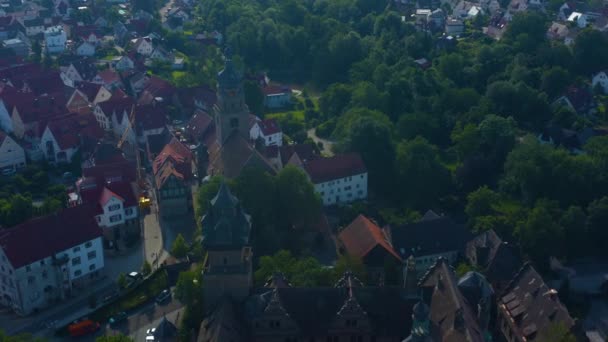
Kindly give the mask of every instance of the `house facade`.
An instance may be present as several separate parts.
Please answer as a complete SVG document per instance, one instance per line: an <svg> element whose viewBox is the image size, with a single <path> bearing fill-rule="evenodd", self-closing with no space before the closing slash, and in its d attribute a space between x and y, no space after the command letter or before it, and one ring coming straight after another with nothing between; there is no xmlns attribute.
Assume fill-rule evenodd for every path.
<svg viewBox="0 0 608 342"><path fill-rule="evenodd" d="M83 205L63 210L53 215L32 219L5 231L0 237L0 277L2 281L0 288L0 305L11 309L20 315L27 315L60 302L70 295L74 288L81 288L97 280L104 267L104 256L100 230L91 214L91 208Z"/></svg>
<svg viewBox="0 0 608 342"><path fill-rule="evenodd" d="M62 26L58 25L47 28L44 32L45 43L46 51L51 54L60 53L64 52L66 48L67 37L65 32Z"/></svg>
<svg viewBox="0 0 608 342"><path fill-rule="evenodd" d="M608 94L608 76L606 72L605 71L601 71L594 75L592 79L592 86L594 89L599 86L605 94Z"/></svg>
<svg viewBox="0 0 608 342"><path fill-rule="evenodd" d="M193 177L192 169L194 160L192 152L174 137L173 137L156 157L153 163L153 170L155 182L156 195L158 202L160 214L164 217L171 217L177 215L184 215L192 210L192 193L191 188Z"/></svg>
<svg viewBox="0 0 608 342"><path fill-rule="evenodd" d="M314 186L316 192L319 193L325 206L348 203L358 200L362 200L367 198L368 184L368 175L367 170L360 156L356 154L346 154L325 158L318 158L304 162L303 166L310 179Z"/></svg>
<svg viewBox="0 0 608 342"><path fill-rule="evenodd" d="M40 142L40 149L44 156L45 160L52 164L59 163L69 163L77 152L78 150L79 141L73 139L70 141L62 141L59 137L55 137L50 126L46 126Z"/></svg>
<svg viewBox="0 0 608 342"><path fill-rule="evenodd" d="M265 146L282 146L283 134L281 129L277 122L273 119L269 119L261 120L257 119L253 125L250 130L250 136L251 140L256 140L261 139Z"/></svg>
<svg viewBox="0 0 608 342"><path fill-rule="evenodd" d="M264 99L264 106L268 108L273 109L282 108L291 104L291 98L292 92L290 88L285 86L267 86L262 89L265 96Z"/></svg>
<svg viewBox="0 0 608 342"><path fill-rule="evenodd" d="M85 41L86 42L81 43L76 49L76 55L81 56L85 56L89 57L95 55L96 49L95 45Z"/></svg>
<svg viewBox="0 0 608 342"><path fill-rule="evenodd" d="M0 169L10 169L15 170L24 167L26 164L26 155L24 149L13 139L9 136L4 133L5 132L0 131Z"/></svg>

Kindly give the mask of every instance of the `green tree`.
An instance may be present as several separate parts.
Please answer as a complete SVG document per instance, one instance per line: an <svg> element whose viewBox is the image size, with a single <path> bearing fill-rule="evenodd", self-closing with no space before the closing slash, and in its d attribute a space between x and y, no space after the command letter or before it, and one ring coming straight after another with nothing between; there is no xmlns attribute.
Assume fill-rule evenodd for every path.
<svg viewBox="0 0 608 342"><path fill-rule="evenodd" d="M125 289L127 286L127 279L125 274L124 273L120 273L117 279L117 285L118 285L120 289Z"/></svg>
<svg viewBox="0 0 608 342"><path fill-rule="evenodd" d="M200 272L194 271L190 271L180 272L176 285L174 293L175 297L181 302L186 305L193 305L197 301L202 300L202 280L200 276Z"/></svg>
<svg viewBox="0 0 608 342"><path fill-rule="evenodd" d="M543 332L538 338L539 342L576 342L577 340L576 338L564 324L555 322L557 323L551 323L550 327Z"/></svg>
<svg viewBox="0 0 608 342"><path fill-rule="evenodd" d="M497 204L501 199L500 195L487 187L488 186L483 186L467 195L467 203L465 208L465 212L469 218L471 225L475 228L476 219L480 217L494 215L496 212L492 206Z"/></svg>
<svg viewBox="0 0 608 342"><path fill-rule="evenodd" d="M328 286L332 285L332 274L331 270L322 266L317 259L311 257L299 259L295 258L288 250L282 250L271 256L261 256L258 267L254 275L256 283L262 285L275 273L279 272L283 274L293 286L304 286L308 287L321 286Z"/></svg>
<svg viewBox="0 0 608 342"><path fill-rule="evenodd" d="M209 181L202 184L199 188L196 195L196 206L195 210L196 216L199 220L209 209L210 201L215 197L219 189L220 185L222 181L222 177L218 176L213 176Z"/></svg>
<svg viewBox="0 0 608 342"><path fill-rule="evenodd" d="M361 281L365 282L367 278L367 274L365 266L360 258L355 257L347 255L341 255L338 259L334 268L334 279L337 280L343 276L346 271L351 272Z"/></svg>
<svg viewBox="0 0 608 342"><path fill-rule="evenodd" d="M536 202L534 208L530 211L526 220L517 226L515 232L521 245L530 258L534 261L542 268L547 268L549 257L561 254L562 249L564 245L564 229L559 223L559 218L561 214L560 210L556 202L542 199Z"/></svg>
<svg viewBox="0 0 608 342"><path fill-rule="evenodd" d="M347 85L343 84L332 84L323 92L319 100L319 107L322 117L327 118L336 117L340 115L345 111L351 100L352 92L351 88Z"/></svg>
<svg viewBox="0 0 608 342"><path fill-rule="evenodd" d="M562 67L557 66L543 72L541 80L541 89L548 95L550 99L553 99L560 95L563 90L567 87L572 80L570 73Z"/></svg>
<svg viewBox="0 0 608 342"><path fill-rule="evenodd" d="M178 259L183 258L187 255L188 251L188 246L184 238L181 233L179 234L178 234L171 247L171 254Z"/></svg>
<svg viewBox="0 0 608 342"><path fill-rule="evenodd" d="M442 163L439 157L438 149L423 138L417 137L415 140L401 142L397 148L397 155L396 164L398 179L404 202L411 206L422 209L428 208L437 202L439 198L448 192L451 181L450 174L446 167Z"/></svg>
<svg viewBox="0 0 608 342"><path fill-rule="evenodd" d="M589 28L579 33L576 38L573 49L572 49L576 66L582 74L590 74L599 70L605 69L608 65L608 39L600 32Z"/></svg>
<svg viewBox="0 0 608 342"><path fill-rule="evenodd" d="M292 165L288 165L280 171L276 178L277 196L277 202L280 209L279 214L283 219L282 221L294 226L302 225L306 226L317 221L321 210L321 201L319 196L315 191L306 174L300 169Z"/></svg>
<svg viewBox="0 0 608 342"><path fill-rule="evenodd" d="M264 94L258 83L254 81L244 81L244 87L245 101L249 109L255 114L261 116L264 112Z"/></svg>
<svg viewBox="0 0 608 342"><path fill-rule="evenodd" d="M0 342L41 342L45 340L38 338L36 338L30 334L25 334L15 335L11 336L7 334L2 330L0 330Z"/></svg>
<svg viewBox="0 0 608 342"><path fill-rule="evenodd" d="M146 260L144 262L142 266L142 273L145 277L146 276L151 273L152 269L150 263Z"/></svg>
<svg viewBox="0 0 608 342"><path fill-rule="evenodd" d="M605 196L590 203L587 210L588 214L587 227L590 245L596 252L602 255L608 254L605 247L605 242L608 237L608 229L605 228L608 226L608 197Z"/></svg>

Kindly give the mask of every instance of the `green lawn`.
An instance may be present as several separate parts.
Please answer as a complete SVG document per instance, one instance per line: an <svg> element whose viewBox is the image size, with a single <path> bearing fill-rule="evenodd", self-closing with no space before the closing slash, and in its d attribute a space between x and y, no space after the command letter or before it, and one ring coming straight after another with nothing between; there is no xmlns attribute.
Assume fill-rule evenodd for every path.
<svg viewBox="0 0 608 342"><path fill-rule="evenodd" d="M265 115L266 118L270 118L278 120L284 119L285 117L291 113L293 116L293 118L304 123L305 119L305 115L304 110L295 110L293 111L279 112L273 113L269 113Z"/></svg>

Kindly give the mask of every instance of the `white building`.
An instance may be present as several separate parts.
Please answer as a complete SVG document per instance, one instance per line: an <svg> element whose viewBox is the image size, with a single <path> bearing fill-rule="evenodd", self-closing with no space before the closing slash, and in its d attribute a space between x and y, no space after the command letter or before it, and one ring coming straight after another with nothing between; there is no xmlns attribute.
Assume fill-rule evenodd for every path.
<svg viewBox="0 0 608 342"><path fill-rule="evenodd" d="M137 201L134 196L133 191L129 183L113 183L103 188L99 200L100 211L96 217L98 225L103 228L110 228L130 223L137 218Z"/></svg>
<svg viewBox="0 0 608 342"><path fill-rule="evenodd" d="M61 53L65 51L67 39L67 36L61 25L56 25L58 26L53 26L48 28L44 31L45 43L46 50L50 53Z"/></svg>
<svg viewBox="0 0 608 342"><path fill-rule="evenodd" d="M268 108L273 109L282 108L291 104L291 98L292 92L289 87L281 86L268 86L263 88L264 98L264 105Z"/></svg>
<svg viewBox="0 0 608 342"><path fill-rule="evenodd" d="M0 131L0 169L11 169L15 170L19 168L24 167L26 163L26 157L24 149L14 140L9 136L4 133L5 132Z"/></svg>
<svg viewBox="0 0 608 342"><path fill-rule="evenodd" d="M606 72L605 71L601 71L594 75L592 79L592 86L595 90L595 87L599 85L603 90L604 94L608 94L608 76Z"/></svg>
<svg viewBox="0 0 608 342"><path fill-rule="evenodd" d="M303 163L303 167L314 186L316 192L319 193L325 206L347 203L367 198L368 184L368 177L367 170L362 160L358 154L351 153L349 154L338 155L328 158L317 158Z"/></svg>
<svg viewBox="0 0 608 342"><path fill-rule="evenodd" d="M63 138L67 135L57 133L53 134L53 125L47 125L42 136L40 143L40 149L44 155L45 160L52 164L59 163L67 163L71 162L73 157L79 149L79 141L73 139Z"/></svg>
<svg viewBox="0 0 608 342"><path fill-rule="evenodd" d="M132 42L134 46L134 51L141 55L146 56L150 56L152 53L154 49L151 38L147 37L142 37L140 38L134 39L130 42Z"/></svg>
<svg viewBox="0 0 608 342"><path fill-rule="evenodd" d="M255 141L255 140L259 139L263 140L265 146L282 146L283 134L281 129L276 120L272 119L266 119L264 120L256 120L252 126L250 130L250 139Z"/></svg>
<svg viewBox="0 0 608 342"><path fill-rule="evenodd" d="M81 56L86 56L90 57L95 55L96 49L94 45L88 42L82 42L76 49L76 55Z"/></svg>
<svg viewBox="0 0 608 342"><path fill-rule="evenodd" d="M8 106L9 105L4 102L4 100L0 99L0 129L4 131L4 132L11 133L13 132L13 123L11 117L11 112L9 112Z"/></svg>
<svg viewBox="0 0 608 342"><path fill-rule="evenodd" d="M580 28L585 28L588 24L587 15L579 12L572 12L566 21L576 23L576 25Z"/></svg>
<svg viewBox="0 0 608 342"><path fill-rule="evenodd" d="M10 308L20 315L27 315L64 300L76 287L81 288L96 280L104 266L104 259L101 230L97 225L92 214L93 207L88 206L76 206L48 216L32 219L12 228L4 230L0 237L0 305Z"/></svg>

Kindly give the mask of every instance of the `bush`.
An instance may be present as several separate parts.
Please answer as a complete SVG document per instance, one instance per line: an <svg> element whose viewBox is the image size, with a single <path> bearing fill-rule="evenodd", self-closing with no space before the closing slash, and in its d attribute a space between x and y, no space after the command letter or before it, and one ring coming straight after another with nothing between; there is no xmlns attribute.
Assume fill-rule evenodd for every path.
<svg viewBox="0 0 608 342"><path fill-rule="evenodd" d="M329 138L335 128L336 124L334 120L329 120L316 127L316 135L321 138Z"/></svg>

